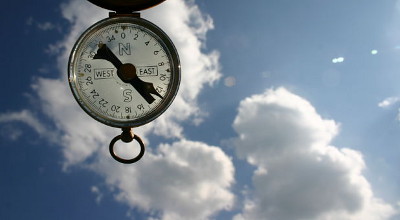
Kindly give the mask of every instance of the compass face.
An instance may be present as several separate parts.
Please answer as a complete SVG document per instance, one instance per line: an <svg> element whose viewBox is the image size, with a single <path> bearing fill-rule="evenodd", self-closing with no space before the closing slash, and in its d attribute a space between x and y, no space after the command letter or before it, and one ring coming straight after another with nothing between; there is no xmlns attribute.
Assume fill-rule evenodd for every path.
<svg viewBox="0 0 400 220"><path fill-rule="evenodd" d="M134 127L142 125L156 118L164 112L172 102L177 92L180 80L180 67L178 55L172 42L162 30L153 24L143 19L131 17L116 17L103 20L90 27L78 40L71 53L69 64L69 81L71 89L80 106L91 116L102 123L115 127Z"/></svg>

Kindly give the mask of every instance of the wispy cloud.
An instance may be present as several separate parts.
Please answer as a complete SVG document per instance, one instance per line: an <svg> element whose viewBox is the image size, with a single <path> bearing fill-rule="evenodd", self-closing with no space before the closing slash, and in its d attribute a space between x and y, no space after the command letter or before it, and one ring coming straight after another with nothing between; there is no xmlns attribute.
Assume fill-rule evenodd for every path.
<svg viewBox="0 0 400 220"><path fill-rule="evenodd" d="M400 98L398 97L389 97L387 98L386 98L382 101L378 103L378 106L382 108L388 108L399 102L400 102Z"/></svg>
<svg viewBox="0 0 400 220"><path fill-rule="evenodd" d="M15 122L20 122L25 124L29 126L39 134L42 135L46 135L50 133L51 133L34 115L30 110L25 109L18 112L14 112L4 113L0 114L0 122L1 124Z"/></svg>
<svg viewBox="0 0 400 220"><path fill-rule="evenodd" d="M36 21L33 17L29 17L26 21L26 24L29 26L34 26L40 30L45 31L57 30L59 33L62 30L60 25L59 24L55 24L51 22L47 21L43 22Z"/></svg>
<svg viewBox="0 0 400 220"><path fill-rule="evenodd" d="M99 204L101 203L103 196L103 194L97 186L92 186L90 189L91 192L96 195L96 203Z"/></svg>

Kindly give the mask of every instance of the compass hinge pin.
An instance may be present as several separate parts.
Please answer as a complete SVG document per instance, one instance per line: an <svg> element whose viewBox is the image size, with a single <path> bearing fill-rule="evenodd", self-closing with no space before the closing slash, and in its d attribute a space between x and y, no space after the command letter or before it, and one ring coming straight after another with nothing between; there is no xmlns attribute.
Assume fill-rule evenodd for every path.
<svg viewBox="0 0 400 220"><path fill-rule="evenodd" d="M140 13L138 12L128 12L122 11L118 11L116 12L109 12L109 16L110 18L117 17L135 17L140 18Z"/></svg>

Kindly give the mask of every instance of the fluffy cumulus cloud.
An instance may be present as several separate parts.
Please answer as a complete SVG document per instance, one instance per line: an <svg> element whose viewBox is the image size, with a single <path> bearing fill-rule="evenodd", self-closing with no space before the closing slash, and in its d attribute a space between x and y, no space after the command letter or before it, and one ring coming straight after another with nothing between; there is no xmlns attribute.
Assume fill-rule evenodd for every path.
<svg viewBox="0 0 400 220"><path fill-rule="evenodd" d="M138 207L146 211L151 212L155 210L162 210L162 219L169 219L173 220L186 219L206 219L211 215L221 210L227 210L231 208L233 204L234 196L229 190L233 180L234 167L231 161L220 148L203 144L205 143L182 140L171 144L166 144L160 145L156 152L146 154L144 159L143 159L133 166L128 167L117 164L113 161L109 160L104 163L98 163L92 166L93 170L104 175L108 184L116 187L120 190L117 195L117 199L131 206ZM161 216L153 216L157 218Z"/></svg>
<svg viewBox="0 0 400 220"><path fill-rule="evenodd" d="M251 96L241 102L233 126L239 136L235 139L234 144L238 156L246 160L257 168L252 177L253 188L246 193L246 200L243 205L243 212L234 218L238 219L278 219L282 220L301 219L317 219L326 220L330 219L353 220L361 219L376 220L387 219L397 213L394 208L380 199L375 197L369 183L362 174L365 164L361 153L347 148L337 148L329 144L338 132L339 128L338 124L332 120L323 119L309 102L283 88L269 90L262 94Z"/></svg>
<svg viewBox="0 0 400 220"><path fill-rule="evenodd" d="M218 62L219 54L215 51L204 53L206 33L213 28L212 19L202 13L193 1L169 0L154 8L144 12L141 16L160 26L172 39L180 55L182 68L182 80L179 92L173 104L162 116L148 125L135 129L135 133L143 137L149 147L143 159L133 166L124 166L111 159L107 149L109 141L121 131L105 126L92 119L81 110L71 94L67 81L67 66L69 54L74 43L84 30L96 22L107 17L107 11L80 0L70 0L61 6L63 17L71 23L69 33L60 41L50 46L48 51L56 55L59 72L58 78L37 78L32 86L41 104L42 111L53 123L50 130L54 130L65 159L63 167L78 166L93 171L103 176L112 192L116 193L117 200L132 207L136 207L154 214L153 218L166 219L206 219L219 211L231 208L235 197L229 189L234 181L234 168L230 158L217 147L185 139L181 125L183 121L199 121L201 113L197 105L197 97L205 85L210 85L220 78ZM34 128L40 134L46 129L34 116L30 111L24 110L19 112L0 115L0 123L15 121L22 121ZM147 137L151 133L174 140L172 143L155 146ZM99 195L103 194L97 187L91 190Z"/></svg>

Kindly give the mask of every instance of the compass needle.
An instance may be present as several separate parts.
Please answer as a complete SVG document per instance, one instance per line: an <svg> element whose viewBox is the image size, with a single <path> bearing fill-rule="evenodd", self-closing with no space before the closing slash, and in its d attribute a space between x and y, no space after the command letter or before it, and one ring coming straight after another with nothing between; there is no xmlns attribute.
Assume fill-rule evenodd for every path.
<svg viewBox="0 0 400 220"><path fill-rule="evenodd" d="M106 44L99 44L99 50L98 48L96 55L92 58L95 59L102 59L106 60L110 62L118 69L122 64L122 63L108 47Z"/></svg>
<svg viewBox="0 0 400 220"><path fill-rule="evenodd" d="M112 52L106 44L99 44L99 48L96 54L92 59L103 59L108 61L112 63L117 69L117 75L123 82L131 84L150 105L155 99L150 95L152 94L156 95L162 99L163 98L155 89L153 83L146 82L142 80L137 76L136 72L136 68L133 64L129 63L122 64L118 57Z"/></svg>

